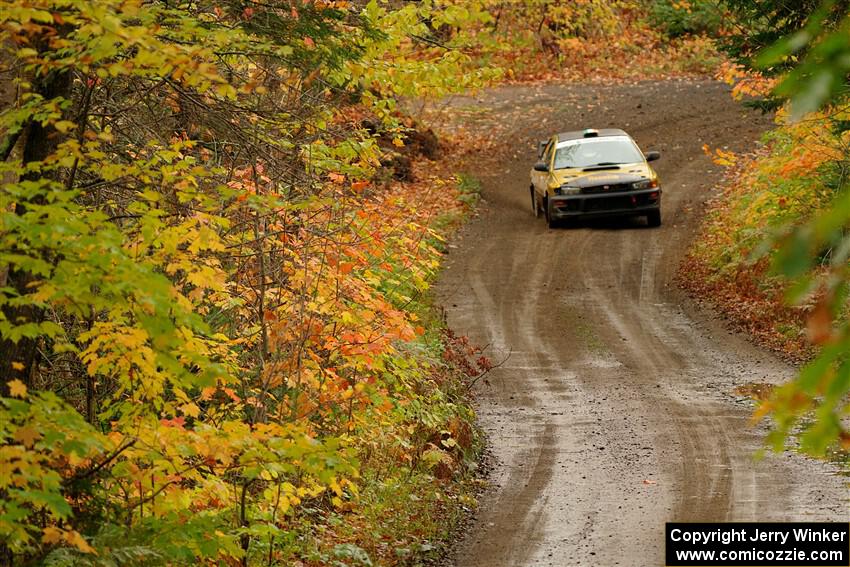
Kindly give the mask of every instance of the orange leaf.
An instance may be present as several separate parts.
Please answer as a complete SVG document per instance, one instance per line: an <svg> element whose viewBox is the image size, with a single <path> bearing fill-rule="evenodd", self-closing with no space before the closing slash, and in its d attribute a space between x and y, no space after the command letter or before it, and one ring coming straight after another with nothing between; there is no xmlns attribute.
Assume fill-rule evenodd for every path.
<svg viewBox="0 0 850 567"><path fill-rule="evenodd" d="M17 441L21 442L25 447L30 448L34 445L37 440L41 438L41 433L33 427L25 426L20 428L15 432L14 437Z"/></svg>
<svg viewBox="0 0 850 567"><path fill-rule="evenodd" d="M163 426L170 427L175 427L180 429L184 429L185 419L183 416L181 416L171 419L161 419L160 422Z"/></svg>
<svg viewBox="0 0 850 567"><path fill-rule="evenodd" d="M807 334L811 342L816 345L822 345L828 341L832 335L832 319L830 310L827 301L821 300L817 305L810 315L807 322Z"/></svg>
<svg viewBox="0 0 850 567"><path fill-rule="evenodd" d="M227 388L222 388L223 392L230 397L233 401L237 403L241 401L241 398L237 395L233 389Z"/></svg>

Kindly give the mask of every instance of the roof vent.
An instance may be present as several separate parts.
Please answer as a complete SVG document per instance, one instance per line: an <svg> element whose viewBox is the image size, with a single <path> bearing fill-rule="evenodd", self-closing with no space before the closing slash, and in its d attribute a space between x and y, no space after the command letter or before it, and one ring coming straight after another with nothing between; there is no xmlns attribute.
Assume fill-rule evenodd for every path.
<svg viewBox="0 0 850 567"><path fill-rule="evenodd" d="M583 137L585 138L589 138L598 137L599 133L597 130L593 129L585 129L583 132Z"/></svg>

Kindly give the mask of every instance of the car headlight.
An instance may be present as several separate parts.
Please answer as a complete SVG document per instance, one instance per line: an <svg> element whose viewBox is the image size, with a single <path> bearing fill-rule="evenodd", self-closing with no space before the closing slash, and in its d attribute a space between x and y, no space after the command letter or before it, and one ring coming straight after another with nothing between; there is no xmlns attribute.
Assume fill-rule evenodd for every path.
<svg viewBox="0 0 850 567"><path fill-rule="evenodd" d="M658 183L657 179L646 179L639 181L635 182L632 186L634 190L638 190L649 189L658 187Z"/></svg>
<svg viewBox="0 0 850 567"><path fill-rule="evenodd" d="M581 193L581 188L564 185L556 190L556 194L563 195L573 195Z"/></svg>

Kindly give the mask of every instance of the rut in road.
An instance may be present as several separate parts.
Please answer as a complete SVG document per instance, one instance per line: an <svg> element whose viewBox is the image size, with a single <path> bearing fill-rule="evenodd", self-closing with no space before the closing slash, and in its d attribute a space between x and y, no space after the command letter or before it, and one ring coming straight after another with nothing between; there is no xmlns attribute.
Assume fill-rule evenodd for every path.
<svg viewBox="0 0 850 567"><path fill-rule="evenodd" d="M506 87L455 104L479 109L474 127L485 133L500 127L498 151L467 167L484 182L483 214L465 230L437 287L451 326L484 346L495 361L511 354L478 390L480 422L487 434L495 465L479 514L453 559L458 566L585 565L663 565L663 523L667 521L757 521L812 520L849 521L845 483L829 465L788 454L753 460L765 432L749 425L751 409L732 395L735 386L753 381L777 381L787 378L793 369L726 331L711 318L692 309L675 288L672 278L698 221L701 206L722 173L702 154L702 143L739 151L749 149L771 120L737 106L723 85L707 81L650 83L621 86ZM623 127L643 149L663 152L656 168L662 180L664 225L659 229L644 228L642 219L595 222L549 230L529 213L527 173L534 159L534 142L554 132L589 127Z"/></svg>

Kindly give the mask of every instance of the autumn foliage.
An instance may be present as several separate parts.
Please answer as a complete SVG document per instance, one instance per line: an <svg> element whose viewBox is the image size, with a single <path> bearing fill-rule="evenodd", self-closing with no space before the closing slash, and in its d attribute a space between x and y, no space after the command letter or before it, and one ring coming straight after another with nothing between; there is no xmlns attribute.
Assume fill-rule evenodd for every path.
<svg viewBox="0 0 850 567"><path fill-rule="evenodd" d="M479 82L487 74L468 70L455 54L412 50L408 36L428 33L417 5L397 10L345 2L172 3L131 0L0 3L4 79L14 85L0 117L3 156L0 207L0 375L4 388L0 405L0 563L11 564L263 564L287 563L291 553L335 553L310 542L293 544L309 509L341 514L354 510L367 476L434 479L463 473L472 443L464 374L443 359L444 340L425 300L446 229L467 210L453 179L423 170L414 151L404 156L407 172L393 177L410 125L395 109L394 96L435 95ZM367 553L351 542L339 554Z"/></svg>
<svg viewBox="0 0 850 567"><path fill-rule="evenodd" d="M446 330L429 302L428 287L438 268L444 238L476 199L474 186L429 161L440 149L432 132L402 111L400 102L439 97L501 79L632 76L600 63L613 57L643 57L638 73L701 72L717 55L706 36L670 38L650 30L639 2L583 0L548 10L549 2L417 2L281 1L0 0L0 181L0 563L16 565L235 565L395 563L436 549L431 540L469 500L458 483L473 469L476 440L466 393L491 364L474 345ZM541 73L540 60L563 73Z"/></svg>
<svg viewBox="0 0 850 567"><path fill-rule="evenodd" d="M518 82L541 81L611 81L659 78L704 76L710 74L721 59L713 38L705 26L674 28L668 25L675 20L691 22L695 17L695 12L710 4L718 19L717 28L723 15L722 8L715 3L662 0L641 1L633 0L583 0L568 2L553 2L549 0L482 0L489 16L481 27L486 30L488 39L473 47L471 53L485 64L495 64L505 69L505 80ZM458 1L458 5L470 4Z"/></svg>

